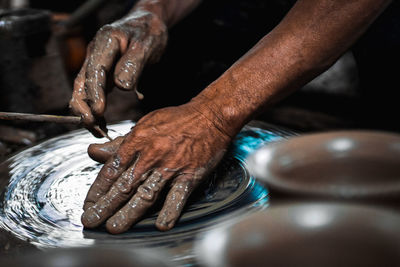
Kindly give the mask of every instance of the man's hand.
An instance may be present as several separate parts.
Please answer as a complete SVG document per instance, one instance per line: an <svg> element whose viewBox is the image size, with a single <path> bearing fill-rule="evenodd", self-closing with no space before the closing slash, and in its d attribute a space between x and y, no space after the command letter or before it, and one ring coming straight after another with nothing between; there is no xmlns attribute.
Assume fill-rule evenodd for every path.
<svg viewBox="0 0 400 267"><path fill-rule="evenodd" d="M88 47L85 61L74 83L74 88L70 106L75 114L81 116L85 125L95 136L100 137L104 136L94 126L99 126L105 130L105 121L103 116L106 108L106 86L110 81L106 80L110 73L114 74L113 84L119 88L125 90L136 90L137 82L145 64L156 61L162 53L167 43L167 27L159 17L151 12L138 10L133 12L125 18L103 27L98 31L94 39ZM119 57L120 57L113 71L112 68ZM143 96L139 93L137 93L140 99Z"/></svg>
<svg viewBox="0 0 400 267"><path fill-rule="evenodd" d="M82 221L85 227L96 227L107 219L107 229L112 233L120 233L129 229L154 203L165 185L171 181L171 188L156 223L158 228L162 230L170 229L175 224L189 195L209 170L213 168L221 158L232 137L255 115L312 79L330 66L368 27L390 2L390 0L337 1L325 0L299 0L277 27L264 37L247 53L189 103L181 106L162 109L149 114L139 121L136 127L124 138L117 151L105 164L91 188L86 199ZM74 94L82 100L76 104L77 109L82 115L96 110L97 117L102 116L101 112L104 102L96 99L104 99L104 90L97 91L90 88L98 88L99 81L103 85L105 73L116 53L141 49L140 45L128 45L127 39L114 37L98 43L106 43L106 50L96 49L96 41L91 49L93 55L86 61L82 77L97 78L85 82L87 88L77 85ZM128 67L134 69L134 74L116 72L122 81L130 81L129 85L136 83L135 72L142 69L138 65L121 63L118 68ZM163 2L165 7L176 7L196 1L173 1L141 0L149 5ZM153 42L154 38L148 38L149 48L162 47L161 42ZM101 160L119 144L103 149ZM127 29L123 29L116 35L137 36ZM149 59L148 49L142 49L143 55L142 59ZM94 118L87 115L86 121L93 124ZM102 59L104 64L90 65ZM158 21L150 20L149 25ZM161 32L153 36L162 36ZM124 83L116 80L120 85Z"/></svg>
<svg viewBox="0 0 400 267"><path fill-rule="evenodd" d="M169 192L156 222L156 227L161 230L169 230L175 225L190 194L208 173L213 169L223 156L232 138L213 123L218 118L203 117L205 106L193 101L181 106L166 108L152 112L141 119L129 134L104 145L91 145L88 150L92 158L101 162L106 162L89 191L85 202L82 222L85 227L94 228L106 221L106 227L109 232L116 234L126 231L141 218L144 213L154 204L164 187L170 186Z"/></svg>

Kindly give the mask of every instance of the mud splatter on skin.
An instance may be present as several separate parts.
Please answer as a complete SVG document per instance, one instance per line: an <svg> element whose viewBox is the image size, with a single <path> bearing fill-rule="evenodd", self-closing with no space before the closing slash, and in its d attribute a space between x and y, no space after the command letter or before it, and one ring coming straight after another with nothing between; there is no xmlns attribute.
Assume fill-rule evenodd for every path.
<svg viewBox="0 0 400 267"><path fill-rule="evenodd" d="M85 130L81 130L49 140L41 144L21 152L12 158L0 165L0 172L5 182L0 203L0 227L23 239L43 248L100 245L115 245L124 246L159 247L173 250L173 255L191 255L191 251L188 251L195 236L209 230L231 218L265 208L268 204L267 191L249 176L241 162L233 158L243 159L249 153L264 143L275 140L286 134L280 130L262 130L258 128L246 128L238 137L216 171L209 178L212 183L201 183L197 190L193 191L177 224L171 232L159 232L153 228L157 218L157 209L143 217L132 230L120 235L110 235L101 228L85 231L81 223L82 206L87 192L102 166L89 158L86 153L88 145L97 141ZM114 139L118 133L129 132L132 125L130 121L110 126L110 134ZM179 265L185 265L188 259L186 256L172 259ZM136 181L128 179L121 184L119 188L127 188L124 184ZM160 168L163 172L178 171L172 168ZM11 179L5 178L8 172Z"/></svg>
<svg viewBox="0 0 400 267"><path fill-rule="evenodd" d="M91 144L88 148L88 153L91 158L96 161L101 163L105 163L114 153L116 153L120 145L124 139L124 137L118 137L111 141L104 144Z"/></svg>
<svg viewBox="0 0 400 267"><path fill-rule="evenodd" d="M135 90L139 99L143 99L144 95L137 91L136 85L144 67L146 64L156 62L159 58L164 50L168 38L167 27L155 13L138 9L134 11L126 17L111 24L103 26L98 32L93 40L88 47L85 61L74 83L73 95L70 102L70 107L75 114L82 116L84 125L97 137L104 137L94 126L100 126L101 129L106 132L105 121L103 116L106 108L106 83L107 72L114 72L114 83L116 87L125 90ZM111 69L115 62L117 62L114 70ZM122 54L121 58L117 57Z"/></svg>
<svg viewBox="0 0 400 267"><path fill-rule="evenodd" d="M156 62L161 56L166 46L168 37L168 28L184 17L199 4L201 0L188 0L184 1L170 0L167 6L163 0L142 0L137 2L128 15L123 18L101 28L97 33L94 39L88 47L85 62L75 80L73 95L69 105L75 114L82 116L84 125L97 137L104 137L94 126L99 126L103 131L107 132L104 116L106 105L107 82L106 80L107 74L114 73L113 81L115 86L123 90L134 90L139 99L145 98L137 89L138 80L146 64ZM114 71L110 68L116 63Z"/></svg>
<svg viewBox="0 0 400 267"><path fill-rule="evenodd" d="M172 180L172 185L156 224L159 229L164 231L172 228L178 219L187 200L193 191L222 158L231 140L230 136L226 135L214 126L213 122L206 119L197 111L205 108L194 101L178 107L167 108L155 111L142 118L132 130L123 140L115 140L104 145L92 145L89 149L91 156L106 162L92 186L86 199L84 207L85 212L82 216L82 222L85 227L94 228L107 220L106 228L112 233L120 233L127 230L140 219L143 215L155 202L166 183ZM172 134L169 129L175 129Z"/></svg>
<svg viewBox="0 0 400 267"><path fill-rule="evenodd" d="M127 212L130 216L123 215L118 225L130 225L110 228L112 232L124 231L138 219L154 202L163 186L156 186L155 175L160 172L158 184L163 185L169 180L177 180L172 189L171 197L175 204L166 206L165 214L172 214L174 218L168 222L167 228L176 221L189 195L204 176L212 158L221 151L225 151L234 133L227 134L215 125L216 118L205 117L202 112L203 106L193 107L188 104L180 107L161 110L151 113L141 120L133 131L122 140L118 140L109 145L99 149L94 145L88 148L89 155L94 159L105 163L89 192L85 201L82 222L87 227L95 227L104 221L126 202L136 204L130 205ZM142 0L135 6L130 14L124 18L101 28L88 48L86 60L75 82L73 97L70 103L71 107L76 114L83 116L85 125L98 136L97 125L101 120L105 129L104 113L106 105L105 97L107 72L114 71L114 84L122 90L135 90L140 98L144 98L136 89L136 84L145 64L157 61L166 46L168 36L166 27L173 24L198 4L198 0L172 2L167 8L162 1L150 0ZM159 228L166 229L165 219L160 218ZM115 66L115 70L111 69L118 55L122 55ZM176 134L165 134L171 129L178 129ZM174 206L179 207L176 212L167 212ZM140 160L133 162L137 155L141 155ZM114 215L123 213L125 206ZM178 194L181 200L176 203ZM107 225L114 226L115 222ZM162 171L166 169L175 171Z"/></svg>
<svg viewBox="0 0 400 267"><path fill-rule="evenodd" d="M160 172L154 171L138 188L136 194L131 198L127 204L123 206L120 210L107 221L106 226L107 229L110 233L115 234L121 233L126 231L142 217L146 212L156 201L161 191L165 185L168 179L163 178Z"/></svg>

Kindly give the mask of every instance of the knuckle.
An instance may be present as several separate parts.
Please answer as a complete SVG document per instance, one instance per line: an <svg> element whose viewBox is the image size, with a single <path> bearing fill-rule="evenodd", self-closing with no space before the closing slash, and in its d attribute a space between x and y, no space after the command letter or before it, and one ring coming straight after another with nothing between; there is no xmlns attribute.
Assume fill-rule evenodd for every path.
<svg viewBox="0 0 400 267"><path fill-rule="evenodd" d="M108 46L110 42L114 41L117 39L121 41L126 40L124 41L128 40L128 36L126 31L122 29L118 26L115 26L111 24L107 24L100 28L97 32L94 39L94 44L92 50L96 50L96 47L103 46Z"/></svg>
<svg viewBox="0 0 400 267"><path fill-rule="evenodd" d="M90 54L94 47L94 41L90 41L88 45L87 44L86 53L89 55Z"/></svg>
<svg viewBox="0 0 400 267"><path fill-rule="evenodd" d="M79 77L75 79L74 82L74 86L73 84L74 89L73 90L73 94L77 94L75 95L79 94L80 91L82 87L83 81L83 79Z"/></svg>
<svg viewBox="0 0 400 267"><path fill-rule="evenodd" d="M160 22L156 22L155 25L155 27L152 27L152 31L151 34L156 37L156 39L161 41L161 43L163 43L167 41L168 37L167 31L168 33L167 27L164 23Z"/></svg>
<svg viewBox="0 0 400 267"><path fill-rule="evenodd" d="M119 178L115 184L115 186L117 190L119 193L120 194L130 196L133 191L134 186L135 182L135 177L133 174L133 172L128 170Z"/></svg>
<svg viewBox="0 0 400 267"><path fill-rule="evenodd" d="M127 29L129 28L122 26L124 25L118 25L108 24L101 27L96 34L95 40L97 41L99 40L103 40L106 38L115 37L116 39L123 40L127 41L129 38L131 29Z"/></svg>
<svg viewBox="0 0 400 267"><path fill-rule="evenodd" d="M84 111L81 107L81 106L78 101L79 100L73 99L71 99L69 103L69 108L72 110L73 114L77 115L78 116L82 116L84 115Z"/></svg>
<svg viewBox="0 0 400 267"><path fill-rule="evenodd" d="M73 114L78 115L80 115L80 111L78 107L77 108L77 104L76 100L72 99L71 99L69 103L69 108L72 110Z"/></svg>
<svg viewBox="0 0 400 267"><path fill-rule="evenodd" d="M154 138L151 143L151 147L156 150L161 152L162 151L166 152L170 150L173 146L171 143L171 141L165 138Z"/></svg>
<svg viewBox="0 0 400 267"><path fill-rule="evenodd" d="M144 200L151 201L155 201L155 199L158 194L162 188L162 187L165 182L162 178L161 174L160 173L155 171L146 181L146 182L139 187L137 191L140 198Z"/></svg>
<svg viewBox="0 0 400 267"><path fill-rule="evenodd" d="M105 164L101 170L99 174L99 179L107 181L108 180L112 180L114 181L120 174L122 168L121 163L121 161L118 156L111 158L110 161Z"/></svg>
<svg viewBox="0 0 400 267"><path fill-rule="evenodd" d="M82 117L83 125L84 123L85 127L92 127L94 125L95 121L95 120L92 114L87 112L86 110L77 110L77 115L81 115Z"/></svg>
<svg viewBox="0 0 400 267"><path fill-rule="evenodd" d="M118 162L116 163L120 166L115 167L119 169L123 166L126 166L130 164L136 153L134 149L128 144L129 145L124 146L122 145L119 147L115 156Z"/></svg>
<svg viewBox="0 0 400 267"><path fill-rule="evenodd" d="M75 77L74 84L74 93L79 93L82 89L83 91L83 87L85 79L84 75L81 73L80 72L76 78Z"/></svg>
<svg viewBox="0 0 400 267"><path fill-rule="evenodd" d="M113 183L116 180L111 177L103 176L102 179L100 179L98 183L98 187L100 188L102 192L106 192Z"/></svg>
<svg viewBox="0 0 400 267"><path fill-rule="evenodd" d="M115 185L117 192L118 190L118 195L121 195L124 199L131 195L131 194L133 190L132 184L128 182L121 180L122 181L118 181Z"/></svg>
<svg viewBox="0 0 400 267"><path fill-rule="evenodd" d="M114 164L107 164L103 167L101 175L102 180L106 181L106 182L110 180L114 180L117 175L118 175L119 171L117 166L113 163Z"/></svg>
<svg viewBox="0 0 400 267"><path fill-rule="evenodd" d="M129 137L133 139L138 139L142 142L143 141L147 138L149 137L147 130L139 126L141 125L138 125L130 132Z"/></svg>
<svg viewBox="0 0 400 267"><path fill-rule="evenodd" d="M77 99L76 101L75 97L72 97L69 102L69 106L70 108L74 108L75 104L76 106Z"/></svg>
<svg viewBox="0 0 400 267"><path fill-rule="evenodd" d="M104 113L105 107L104 102L100 101L102 100L95 99L94 104L92 106L92 111L98 116L102 116Z"/></svg>
<svg viewBox="0 0 400 267"><path fill-rule="evenodd" d="M115 27L114 26L110 24L107 24L103 26L98 30L97 35L102 35L111 33L115 31Z"/></svg>
<svg viewBox="0 0 400 267"><path fill-rule="evenodd" d="M147 201L153 201L156 192L155 192L154 188L152 188L147 185L142 185L137 189L140 198Z"/></svg>
<svg viewBox="0 0 400 267"><path fill-rule="evenodd" d="M144 56L143 53L143 52L148 44L145 40L141 40L135 39L136 40L131 40L130 46L130 50L135 51L135 57L132 57L131 60L136 60L134 61L138 62L142 61Z"/></svg>
<svg viewBox="0 0 400 267"><path fill-rule="evenodd" d="M80 71L76 77L74 81L74 85L79 85L83 83L84 81L85 76L84 74L85 70L85 66L82 66L82 67Z"/></svg>
<svg viewBox="0 0 400 267"><path fill-rule="evenodd" d="M86 78L88 78L88 84L92 84L93 81L97 81L97 83L96 85L101 88L105 87L103 86L105 85L101 82L99 81L103 80L106 74L106 70L104 66L101 65L96 62L90 62L92 63L88 64L88 68L86 74Z"/></svg>

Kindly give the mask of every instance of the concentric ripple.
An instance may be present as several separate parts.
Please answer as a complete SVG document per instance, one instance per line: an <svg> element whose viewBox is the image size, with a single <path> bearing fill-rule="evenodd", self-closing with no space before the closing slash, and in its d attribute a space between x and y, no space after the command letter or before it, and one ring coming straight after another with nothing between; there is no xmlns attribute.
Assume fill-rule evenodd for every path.
<svg viewBox="0 0 400 267"><path fill-rule="evenodd" d="M157 215L157 208L128 232L120 235L110 235L102 228L94 230L84 230L80 221L84 199L101 166L89 158L86 151L89 144L100 141L91 136L86 130L80 130L52 139L20 152L0 165L0 181L8 181L0 197L0 226L22 239L28 241L41 248L101 245L124 245L166 248L172 253L173 259L181 263L190 262L190 251L191 243L196 235L230 219L257 210L266 208L268 204L267 190L255 181L246 170L243 161L246 156L263 144L292 135L290 132L272 127L264 129L246 126L237 137L228 154L214 173L209 177L207 182L195 192L176 227L169 232L160 232L153 226ZM113 138L128 132L133 125L131 122L122 122L109 126L113 130L110 134Z"/></svg>

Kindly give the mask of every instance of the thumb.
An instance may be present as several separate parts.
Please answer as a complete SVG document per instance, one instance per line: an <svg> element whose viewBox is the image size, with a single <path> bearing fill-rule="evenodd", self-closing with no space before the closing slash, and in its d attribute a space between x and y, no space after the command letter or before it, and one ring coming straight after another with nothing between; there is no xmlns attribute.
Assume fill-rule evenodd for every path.
<svg viewBox="0 0 400 267"><path fill-rule="evenodd" d="M103 144L91 144L88 148L88 153L90 157L91 158L96 161L101 163L105 163L118 149L120 145L123 141L125 137L126 136L120 136L111 141L107 142Z"/></svg>

